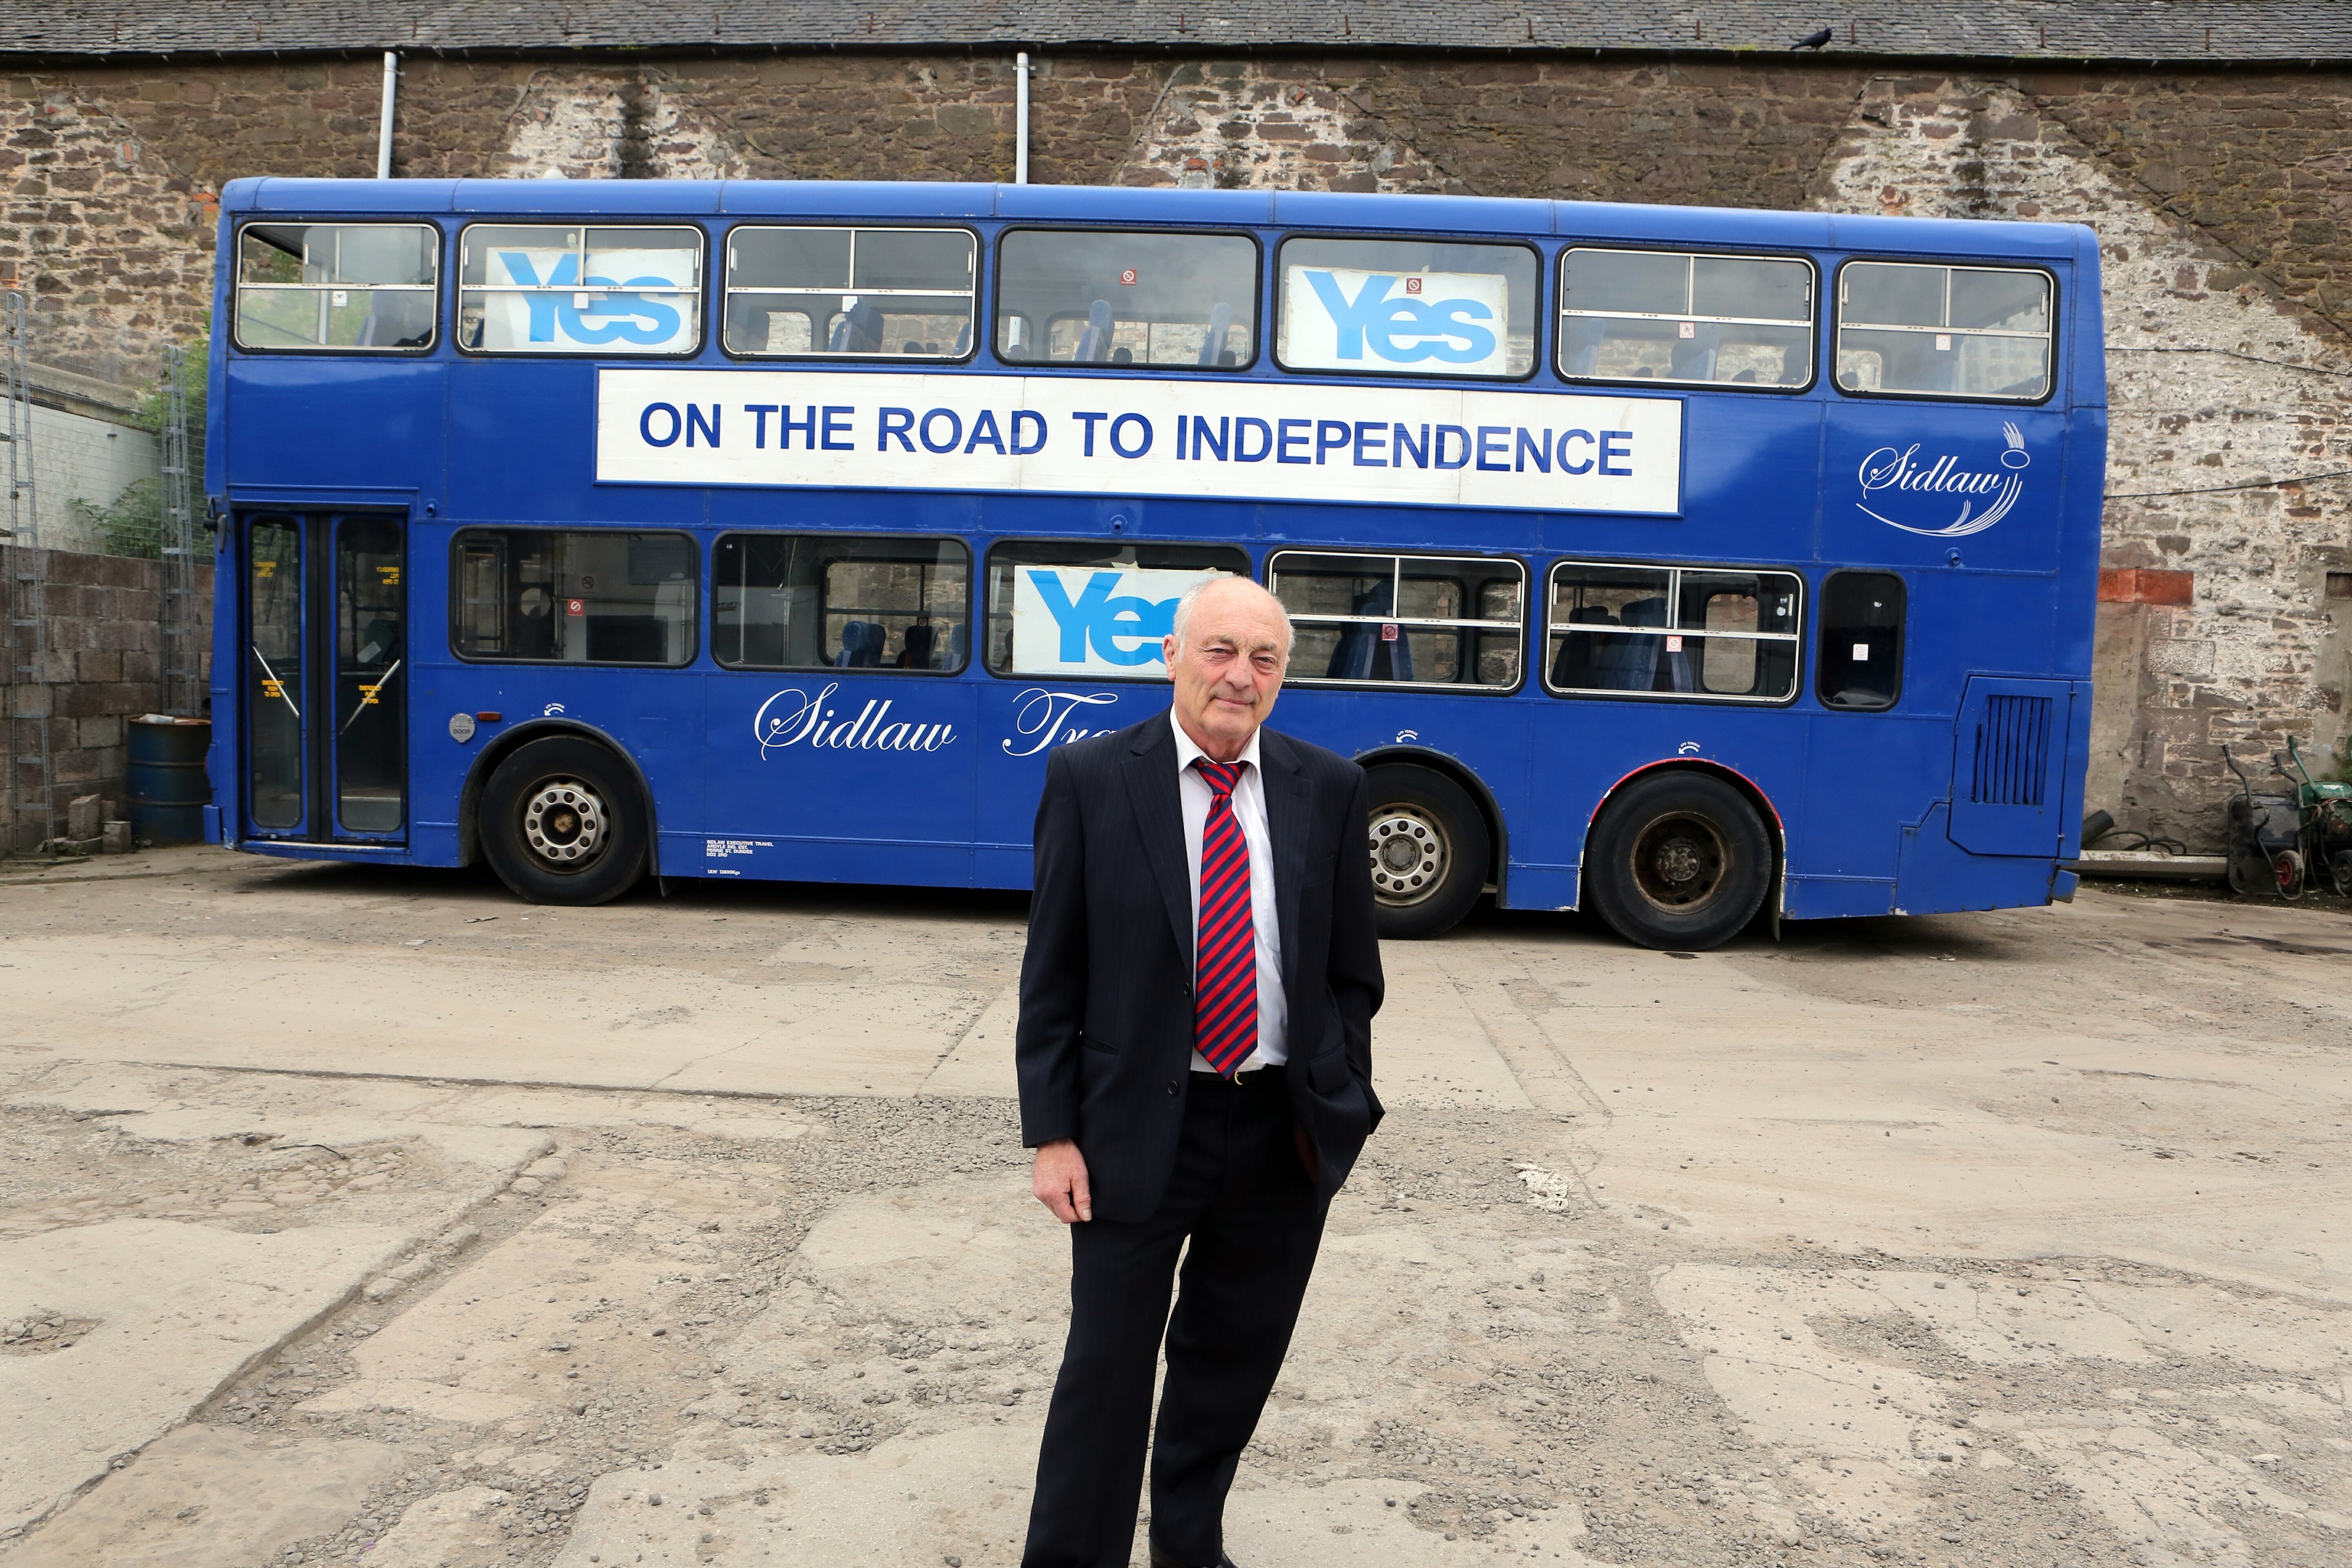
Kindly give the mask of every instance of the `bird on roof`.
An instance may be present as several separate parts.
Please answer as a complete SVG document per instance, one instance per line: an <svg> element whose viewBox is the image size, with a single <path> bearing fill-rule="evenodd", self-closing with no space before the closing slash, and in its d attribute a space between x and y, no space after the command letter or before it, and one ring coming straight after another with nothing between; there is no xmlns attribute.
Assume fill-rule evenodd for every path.
<svg viewBox="0 0 2352 1568"><path fill-rule="evenodd" d="M1831 42L1833 37L1833 29L1825 26L1790 46L1791 51L1802 49L1820 49Z"/></svg>

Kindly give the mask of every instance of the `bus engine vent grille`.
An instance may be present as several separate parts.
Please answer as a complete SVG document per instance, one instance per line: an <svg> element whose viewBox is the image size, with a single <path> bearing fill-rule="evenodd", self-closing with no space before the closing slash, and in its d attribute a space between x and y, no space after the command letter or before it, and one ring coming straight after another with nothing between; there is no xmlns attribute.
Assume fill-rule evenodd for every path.
<svg viewBox="0 0 2352 1568"><path fill-rule="evenodd" d="M2049 697L1989 696L1976 735L1971 801L1980 805L2039 807L2042 805L2053 706Z"/></svg>

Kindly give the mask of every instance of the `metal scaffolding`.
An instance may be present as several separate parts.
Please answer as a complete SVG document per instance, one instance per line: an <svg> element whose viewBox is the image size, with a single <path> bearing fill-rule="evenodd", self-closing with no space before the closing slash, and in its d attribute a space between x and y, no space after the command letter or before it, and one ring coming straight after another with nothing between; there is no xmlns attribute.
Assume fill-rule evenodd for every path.
<svg viewBox="0 0 2352 1568"><path fill-rule="evenodd" d="M186 355L180 344L166 348L164 418L162 430L161 605L163 710L179 716L200 716L203 710L202 650L195 601L195 571L198 545L194 495Z"/></svg>
<svg viewBox="0 0 2352 1568"><path fill-rule="evenodd" d="M8 601L4 731L5 738L5 840L0 853L46 850L57 836L47 616L44 594L47 562L39 542L32 458L32 400L26 363L27 300L23 290L10 289L0 317L0 391L5 391L5 428L0 428L0 445L5 445L7 510L5 561Z"/></svg>

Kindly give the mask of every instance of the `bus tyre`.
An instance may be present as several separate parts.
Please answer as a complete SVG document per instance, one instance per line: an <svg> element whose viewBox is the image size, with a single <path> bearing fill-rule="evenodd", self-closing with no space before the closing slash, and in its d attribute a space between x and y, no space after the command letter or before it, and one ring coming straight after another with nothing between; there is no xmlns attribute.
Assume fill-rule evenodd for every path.
<svg viewBox="0 0 2352 1568"><path fill-rule="evenodd" d="M517 895L534 903L583 906L604 903L630 889L643 875L646 861L646 837L636 783L620 759L601 744L572 737L554 737L527 742L498 765L485 787L481 805L481 836L485 855L502 881Z"/></svg>
<svg viewBox="0 0 2352 1568"><path fill-rule="evenodd" d="M1475 902L1486 880L1491 845L1484 817L1465 790L1440 772L1415 765L1390 765L1371 769L1369 847L1379 935L1391 939L1417 939L1439 936L1458 922Z"/></svg>
<svg viewBox="0 0 2352 1568"><path fill-rule="evenodd" d="M1718 945L1741 931L1759 910L1769 889L1772 861L1770 842L1763 825L1744 795L1719 778L1690 769L1650 773L1627 785L1611 801L1591 836L1584 872L1588 901L1622 938L1654 950L1704 950Z"/></svg>

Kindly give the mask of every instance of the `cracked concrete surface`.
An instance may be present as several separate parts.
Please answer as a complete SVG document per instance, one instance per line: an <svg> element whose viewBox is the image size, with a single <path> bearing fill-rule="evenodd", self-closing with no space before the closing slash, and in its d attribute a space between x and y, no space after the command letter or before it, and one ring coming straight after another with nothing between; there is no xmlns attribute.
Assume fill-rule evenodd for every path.
<svg viewBox="0 0 2352 1568"><path fill-rule="evenodd" d="M1066 1313L1065 1237L1028 1197L1009 1094L1017 899L730 886L584 911L525 910L477 876L296 866L185 851L0 885L0 1559L34 1564L874 1564L1013 1563ZM1391 1115L1336 1209L1298 1340L1232 1500L1228 1544L1243 1564L1597 1563L2334 1564L2352 1549L2352 1279L2345 1243L2348 922L2340 913L2092 892L2063 910L1801 927L1689 960L1623 949L1576 920L1484 914L1442 942L1392 946L1378 1061Z"/></svg>

